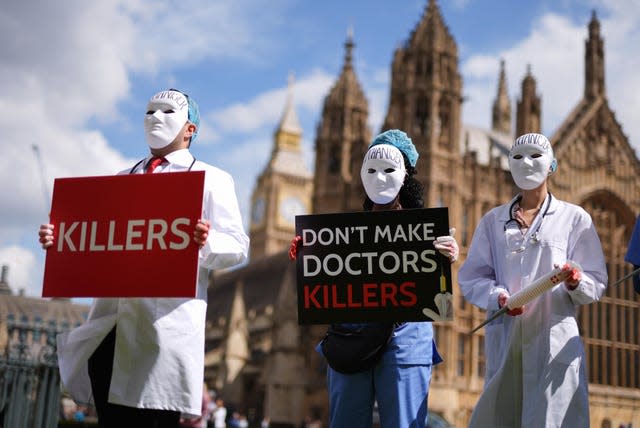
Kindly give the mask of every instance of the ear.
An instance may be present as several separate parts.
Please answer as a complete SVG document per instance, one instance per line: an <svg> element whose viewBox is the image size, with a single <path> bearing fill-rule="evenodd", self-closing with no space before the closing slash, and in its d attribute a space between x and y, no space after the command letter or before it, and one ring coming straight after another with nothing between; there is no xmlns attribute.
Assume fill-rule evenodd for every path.
<svg viewBox="0 0 640 428"><path fill-rule="evenodd" d="M549 175L553 174L557 169L557 160L554 158L551 163L551 164L549 168Z"/></svg>
<svg viewBox="0 0 640 428"><path fill-rule="evenodd" d="M185 137L192 137L195 132L197 129L196 125L190 122L187 122L187 129L185 133Z"/></svg>

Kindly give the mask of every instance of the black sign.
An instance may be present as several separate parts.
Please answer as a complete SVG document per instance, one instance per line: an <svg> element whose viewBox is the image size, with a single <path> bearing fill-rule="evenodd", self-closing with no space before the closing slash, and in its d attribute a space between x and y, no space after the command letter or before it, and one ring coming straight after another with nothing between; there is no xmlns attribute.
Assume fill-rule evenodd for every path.
<svg viewBox="0 0 640 428"><path fill-rule="evenodd" d="M340 322L401 321L452 320L452 294L450 261L436 250L433 244L437 236L449 235L448 208L419 209L296 216L296 235L303 238L297 257L298 320L300 324L324 324Z"/></svg>

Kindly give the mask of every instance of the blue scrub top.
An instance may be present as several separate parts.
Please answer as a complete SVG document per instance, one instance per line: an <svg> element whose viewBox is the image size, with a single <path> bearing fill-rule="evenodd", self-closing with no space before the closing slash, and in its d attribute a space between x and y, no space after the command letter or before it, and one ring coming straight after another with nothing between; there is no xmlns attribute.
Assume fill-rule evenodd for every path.
<svg viewBox="0 0 640 428"><path fill-rule="evenodd" d="M628 247L627 253L625 257L625 261L630 263L634 265L634 269L640 265L640 215L637 220L633 231L631 237ZM635 291L640 295L640 274L635 274L633 277L633 283Z"/></svg>
<svg viewBox="0 0 640 428"><path fill-rule="evenodd" d="M624 260L634 265L640 265L640 215L637 220L633 231L631 237L628 248L627 253Z"/></svg>

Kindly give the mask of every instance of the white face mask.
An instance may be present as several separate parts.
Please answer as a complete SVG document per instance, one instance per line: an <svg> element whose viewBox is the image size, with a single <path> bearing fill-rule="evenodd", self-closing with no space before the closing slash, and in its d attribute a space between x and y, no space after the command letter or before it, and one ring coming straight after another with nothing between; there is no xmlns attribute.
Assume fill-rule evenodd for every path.
<svg viewBox="0 0 640 428"><path fill-rule="evenodd" d="M162 91L153 96L148 103L147 110L144 121L144 127L147 144L153 149L161 149L172 143L188 120L188 101L184 95L176 91Z"/></svg>
<svg viewBox="0 0 640 428"><path fill-rule="evenodd" d="M548 176L553 159L546 150L537 145L531 144L521 144L512 148L509 157L509 165L511 173L515 183L520 189L527 190L531 190L540 186Z"/></svg>
<svg viewBox="0 0 640 428"><path fill-rule="evenodd" d="M361 170L361 178L367 195L375 204L387 204L394 200L398 194L403 184L406 173L404 162L401 151L393 146L385 144L379 144L369 149L364 158Z"/></svg>

